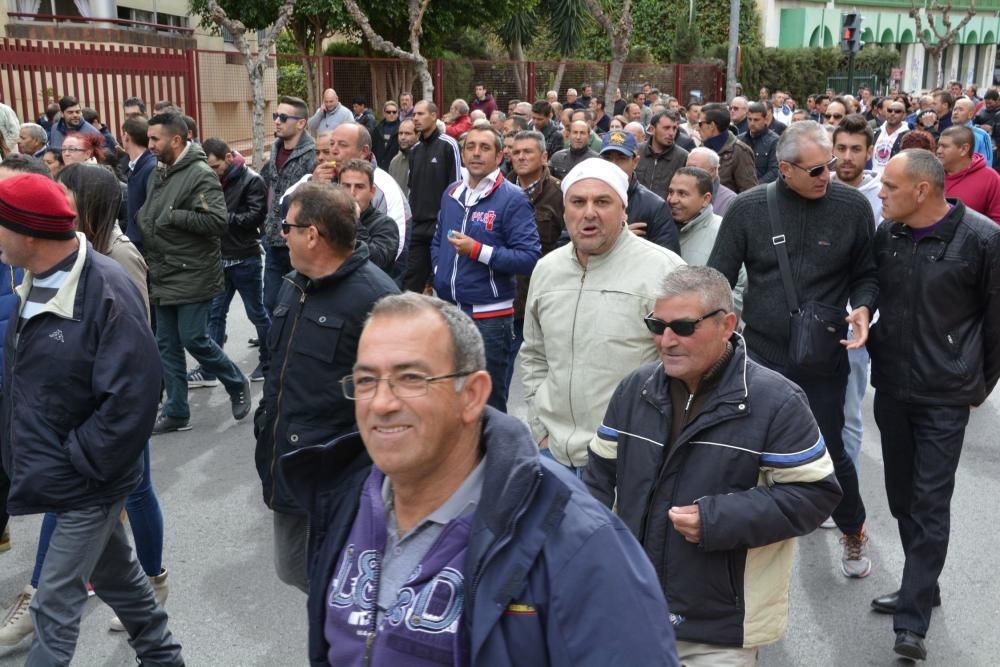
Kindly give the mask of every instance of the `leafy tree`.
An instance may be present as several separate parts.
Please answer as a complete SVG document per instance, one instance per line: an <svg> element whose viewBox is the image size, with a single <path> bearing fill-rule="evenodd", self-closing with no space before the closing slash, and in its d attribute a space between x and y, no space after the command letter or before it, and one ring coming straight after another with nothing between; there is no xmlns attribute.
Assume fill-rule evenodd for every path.
<svg viewBox="0 0 1000 667"><path fill-rule="evenodd" d="M266 64L272 47L292 15L296 0L285 0L280 6L271 24L258 39L257 52L251 53L249 42L245 39L248 28L243 22L229 17L216 0L208 0L208 12L214 22L229 31L233 38L234 44L243 56L244 62L250 81L253 93L253 110L252 141L253 145L252 164L258 168L263 164L264 142L264 108L266 103L263 84Z"/></svg>
<svg viewBox="0 0 1000 667"><path fill-rule="evenodd" d="M613 18L614 14L609 7L607 12L597 0L584 0L594 18L603 29L606 35L611 55L611 60L607 82L604 93L605 104L606 108L613 108L615 100L615 93L618 88L622 73L629 51L629 47L633 26L631 10L632 6L632 0L622 0L620 8L617 12L617 19Z"/></svg>
<svg viewBox="0 0 1000 667"><path fill-rule="evenodd" d="M698 32L693 23L683 20L677 23L675 31L671 57L671 62L681 64L685 64L689 63L701 53L701 44Z"/></svg>
<svg viewBox="0 0 1000 667"><path fill-rule="evenodd" d="M589 18L584 0L541 0L535 7L518 12L501 25L497 33L515 64L513 69L518 97L525 97L527 89L527 74L524 65L525 58L524 49L529 46L543 33L550 35L556 56L560 59L560 65L555 78L554 89L559 90L565 70L565 60L572 57L579 45Z"/></svg>
<svg viewBox="0 0 1000 667"><path fill-rule="evenodd" d="M918 40L935 63L935 86L941 88L944 84L943 61L944 51L955 43L956 39L962 30L976 14L975 0L971 0L964 16L958 24L953 27L951 19L952 2L948 0L943 4L939 4L938 0L925 1L924 11L931 35L925 35L923 20L916 0L911 0L911 7L909 14L914 20ZM940 11L940 28L934 14L935 10Z"/></svg>
<svg viewBox="0 0 1000 667"><path fill-rule="evenodd" d="M634 22L633 43L636 47L643 46L648 48L656 62L675 62L674 49L679 27L688 21L689 11L689 2L665 2L661 0L635 0L633 11ZM702 45L723 45L728 43L729 2L710 2L706 0L694 0L693 27ZM760 15L755 0L740 0L740 44L745 48L763 46Z"/></svg>

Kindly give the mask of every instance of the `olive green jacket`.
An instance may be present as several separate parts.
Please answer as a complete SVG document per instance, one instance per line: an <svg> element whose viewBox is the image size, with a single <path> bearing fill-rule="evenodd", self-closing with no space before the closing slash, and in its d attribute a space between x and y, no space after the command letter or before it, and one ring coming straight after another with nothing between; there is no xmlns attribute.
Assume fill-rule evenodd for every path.
<svg viewBox="0 0 1000 667"><path fill-rule="evenodd" d="M199 145L190 143L173 165L158 164L148 181L146 201L135 217L142 236L151 285L150 300L156 306L178 305L208 301L223 290L224 285L220 251L220 238L227 228L227 210L219 179L207 164L205 153Z"/></svg>

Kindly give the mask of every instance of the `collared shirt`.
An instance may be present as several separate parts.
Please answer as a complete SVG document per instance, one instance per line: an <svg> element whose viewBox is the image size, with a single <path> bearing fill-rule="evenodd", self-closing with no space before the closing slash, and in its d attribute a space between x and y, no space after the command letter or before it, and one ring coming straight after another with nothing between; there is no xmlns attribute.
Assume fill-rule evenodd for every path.
<svg viewBox="0 0 1000 667"><path fill-rule="evenodd" d="M400 537L394 506L394 497L389 477L384 478L382 486L382 496L386 509L387 539L381 565L378 596L379 618L397 600L400 590L448 524L452 521L475 510L481 498L485 470L483 458L453 494L438 508L405 534Z"/></svg>
<svg viewBox="0 0 1000 667"><path fill-rule="evenodd" d="M528 184L522 183L519 175L516 180L516 184L523 190L530 199L533 192L541 182L541 177L535 179L532 183Z"/></svg>
<svg viewBox="0 0 1000 667"><path fill-rule="evenodd" d="M482 178L474 188L470 188L468 172L463 167L463 186L465 189L465 205L469 207L473 206L488 193L493 189L497 182L502 176L499 168ZM464 193L455 193L459 195Z"/></svg>

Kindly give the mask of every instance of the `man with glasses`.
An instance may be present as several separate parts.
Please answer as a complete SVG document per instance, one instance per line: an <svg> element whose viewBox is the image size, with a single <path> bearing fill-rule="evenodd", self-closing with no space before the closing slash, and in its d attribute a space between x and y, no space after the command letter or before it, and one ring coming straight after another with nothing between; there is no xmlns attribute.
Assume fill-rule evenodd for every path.
<svg viewBox="0 0 1000 667"><path fill-rule="evenodd" d="M731 116L731 124L734 129L734 134L738 135L748 131L747 116L749 108L749 104L746 97L738 96L733 98L729 105L729 109Z"/></svg>
<svg viewBox="0 0 1000 667"><path fill-rule="evenodd" d="M903 102L886 98L883 103L885 114L885 122L875 133L874 149L872 160L872 169L875 173L880 175L884 170L890 159L900 151L902 138L909 130L909 125L905 123L906 108Z"/></svg>
<svg viewBox="0 0 1000 667"><path fill-rule="evenodd" d="M271 147L270 158L261 169L261 175L268 188L268 200L270 207L266 221L264 238L265 256L263 304L270 317L273 313L283 276L291 270L287 245L280 231L281 216L280 211L281 201L287 189L314 170L316 162L316 142L306 131L306 107L304 101L297 97L282 96L273 116L276 139Z"/></svg>
<svg viewBox="0 0 1000 667"><path fill-rule="evenodd" d="M289 195L288 215L280 226L294 270L283 283L274 312L263 395L254 417L257 468L263 487L263 501L273 511L275 567L280 580L307 593L306 550L308 523L304 507L294 499L290 487L277 468L277 459L283 454L302 447L321 444L354 430L354 406L345 398L337 381L351 372L356 359L357 343L365 318L378 298L399 292L390 278L370 262L367 246L355 244L358 221L355 201L344 188L326 182L312 181L302 185Z"/></svg>
<svg viewBox="0 0 1000 667"><path fill-rule="evenodd" d="M624 661L657 667L677 666L668 613L652 567L623 525L553 463L542 459L521 422L485 406L491 390L483 342L473 320L454 306L434 298L410 293L383 299L374 308L361 335L356 364L342 382L343 395L354 400L358 433L284 457L279 466L317 529L310 545L309 660L311 664L395 666L436 664L539 665L558 663L612 665ZM615 614L588 613L597 602Z"/></svg>
<svg viewBox="0 0 1000 667"><path fill-rule="evenodd" d="M684 666L755 665L759 647L779 641L786 627L795 538L813 531L841 497L833 465L802 390L748 358L746 342L735 332L739 317L733 312L733 297L727 278L709 267L682 266L663 278L653 310L645 319L659 358L633 371L619 384L595 437L591 441L584 480L593 495L622 518L655 564L671 610L679 657Z"/></svg>
<svg viewBox="0 0 1000 667"><path fill-rule="evenodd" d="M844 497L831 516L843 534L842 574L853 579L868 576L872 565L866 553L865 508L860 495L857 474L842 440L845 396L849 369L847 350L864 346L878 291L872 245L875 227L871 205L857 189L830 179L830 170L836 165L830 135L816 122L804 121L790 126L778 142L777 153L781 178L775 183L740 195L726 213L708 264L720 270L734 287L745 264L748 283L743 302L744 336L753 359L795 381L804 391L830 453ZM791 259L791 281L796 288L798 303L816 301L846 313L848 300L853 308L845 320L853 326L853 340L840 340L844 350L830 358L828 367L806 371L792 364L789 353L790 314L774 244L783 242ZM772 235L768 195L769 188L774 188L780 234Z"/></svg>
<svg viewBox="0 0 1000 667"><path fill-rule="evenodd" d="M821 124L834 127L838 126L847 114L847 109L845 104L838 98L828 103L826 110L822 116Z"/></svg>
<svg viewBox="0 0 1000 667"><path fill-rule="evenodd" d="M698 124L704 146L716 152L719 158L719 179L722 184L738 193L748 190L758 184L753 150L729 131L731 123L731 114L726 105L719 103L710 103L702 107L702 117Z"/></svg>
<svg viewBox="0 0 1000 667"><path fill-rule="evenodd" d="M398 134L400 125L398 104L389 100L383 107L383 118L376 126L372 137L373 141L372 152L375 158L377 165L383 169L388 169L389 165L399 150Z"/></svg>

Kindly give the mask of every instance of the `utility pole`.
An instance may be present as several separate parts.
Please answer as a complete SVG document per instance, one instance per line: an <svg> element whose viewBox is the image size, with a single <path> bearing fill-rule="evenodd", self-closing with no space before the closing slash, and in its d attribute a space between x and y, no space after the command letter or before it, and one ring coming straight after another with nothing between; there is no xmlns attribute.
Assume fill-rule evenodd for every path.
<svg viewBox="0 0 1000 667"><path fill-rule="evenodd" d="M726 101L731 100L736 94L737 75L736 71L737 67L737 58L739 34L739 24L740 0L730 0L730 18L728 51L727 70Z"/></svg>

